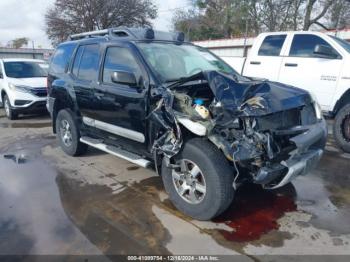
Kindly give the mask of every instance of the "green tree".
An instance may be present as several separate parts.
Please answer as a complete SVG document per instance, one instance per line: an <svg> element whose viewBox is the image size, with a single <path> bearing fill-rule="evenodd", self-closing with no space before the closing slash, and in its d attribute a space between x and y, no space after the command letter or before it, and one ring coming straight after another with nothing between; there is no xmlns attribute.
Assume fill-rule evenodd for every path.
<svg viewBox="0 0 350 262"><path fill-rule="evenodd" d="M152 0L56 0L54 6L48 10L45 17L46 21L46 32L53 45L66 40L69 35L89 31L121 26L151 26L151 20L156 18L157 14L157 8Z"/></svg>
<svg viewBox="0 0 350 262"><path fill-rule="evenodd" d="M14 48L20 48L24 46L28 45L28 43L29 39L25 37L20 37L22 38L17 38L11 41L10 42L10 46Z"/></svg>
<svg viewBox="0 0 350 262"><path fill-rule="evenodd" d="M190 39L195 40L222 38L245 35L246 31L250 34L256 34L266 31L303 30L308 30L311 26L316 25L322 26L329 21L329 17L327 16L335 5L335 2L347 2L344 0L243 0L192 0L191 7L188 11L178 11L175 16L173 21L175 29L186 32ZM343 24L347 16L343 14ZM334 17L338 17L334 8ZM340 9L343 10L344 4L342 4Z"/></svg>

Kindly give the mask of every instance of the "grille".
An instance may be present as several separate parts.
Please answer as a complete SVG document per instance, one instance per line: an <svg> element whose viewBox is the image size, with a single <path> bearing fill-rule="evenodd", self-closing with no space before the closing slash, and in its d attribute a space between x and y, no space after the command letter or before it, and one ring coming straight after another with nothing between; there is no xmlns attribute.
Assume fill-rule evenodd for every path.
<svg viewBox="0 0 350 262"><path fill-rule="evenodd" d="M44 97L47 96L47 89L45 88L33 88L35 89L31 89L31 93L36 96L40 97Z"/></svg>
<svg viewBox="0 0 350 262"><path fill-rule="evenodd" d="M301 124L301 120L300 109L296 108L297 109L293 109L279 112L261 117L257 119L258 129L262 131L271 130L283 129L287 129Z"/></svg>
<svg viewBox="0 0 350 262"><path fill-rule="evenodd" d="M296 108L289 110L279 112L258 118L257 119L258 129L262 131L271 130L281 130L290 128L295 126L302 125L311 125L316 123L317 121L315 110L313 104L305 105L302 109L300 108Z"/></svg>

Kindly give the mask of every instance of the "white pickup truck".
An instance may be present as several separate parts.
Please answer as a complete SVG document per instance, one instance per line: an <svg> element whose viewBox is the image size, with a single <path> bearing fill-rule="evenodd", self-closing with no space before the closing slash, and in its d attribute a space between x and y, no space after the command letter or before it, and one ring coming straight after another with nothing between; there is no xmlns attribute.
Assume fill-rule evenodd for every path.
<svg viewBox="0 0 350 262"><path fill-rule="evenodd" d="M307 90L315 96L319 103L325 115L335 119L333 131L336 142L345 152L350 152L350 44L344 40L319 32L287 32L265 33L259 35L255 41L253 46L247 58L237 57L221 57L237 71L245 76L257 78L262 78L287 84Z"/></svg>

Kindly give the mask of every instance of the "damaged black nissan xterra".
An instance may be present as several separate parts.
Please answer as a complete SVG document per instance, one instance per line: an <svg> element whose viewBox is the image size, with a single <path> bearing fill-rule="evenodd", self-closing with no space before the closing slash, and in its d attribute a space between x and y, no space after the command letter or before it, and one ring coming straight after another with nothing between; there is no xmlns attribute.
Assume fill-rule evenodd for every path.
<svg viewBox="0 0 350 262"><path fill-rule="evenodd" d="M60 145L67 154L74 156L83 154L89 145L127 160L143 167L152 165L161 176L166 190L173 204L184 213L196 219L208 220L222 213L232 202L237 187L243 183L261 184L266 190L284 186L297 176L307 174L318 162L323 152L327 134L326 124L317 103L308 92L278 83L242 77L225 63L207 50L185 42L183 33L167 33L144 29L116 28L73 35L70 40L58 46L51 62L48 80L48 107L53 123L53 131L57 134Z"/></svg>

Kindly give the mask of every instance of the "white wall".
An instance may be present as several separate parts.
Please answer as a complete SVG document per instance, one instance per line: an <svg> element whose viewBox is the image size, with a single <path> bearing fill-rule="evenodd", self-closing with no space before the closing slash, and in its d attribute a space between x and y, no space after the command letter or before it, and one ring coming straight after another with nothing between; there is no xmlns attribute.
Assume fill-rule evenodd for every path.
<svg viewBox="0 0 350 262"><path fill-rule="evenodd" d="M256 37L251 37L246 39L242 38L222 39L215 40L195 41L192 43L209 49L217 55L221 57L242 57L244 54L244 48L245 44L246 46L248 53L248 55ZM350 29L346 29L337 32L337 37L350 41ZM329 31L324 33L335 35L335 31Z"/></svg>

